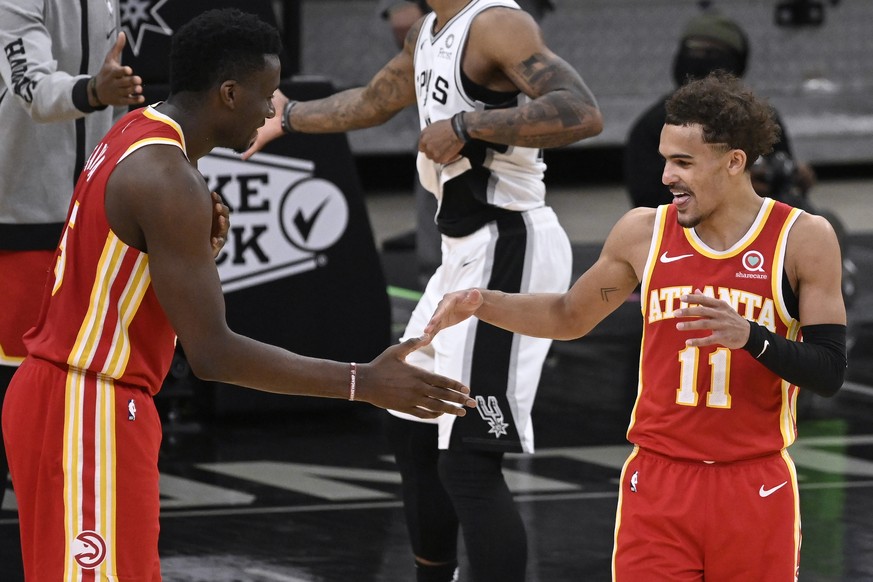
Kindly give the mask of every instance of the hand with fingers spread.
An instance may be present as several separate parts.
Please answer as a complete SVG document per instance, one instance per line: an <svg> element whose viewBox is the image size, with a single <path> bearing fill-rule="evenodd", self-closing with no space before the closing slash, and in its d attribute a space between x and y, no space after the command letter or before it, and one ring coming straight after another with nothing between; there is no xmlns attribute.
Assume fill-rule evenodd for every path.
<svg viewBox="0 0 873 582"><path fill-rule="evenodd" d="M484 301L481 291L474 288L446 294L440 301L434 313L424 329L424 337L432 338L441 330L459 323L474 315ZM427 339L428 344L431 339Z"/></svg>
<svg viewBox="0 0 873 582"><path fill-rule="evenodd" d="M463 406L475 407L475 400L469 398L469 388L456 381L407 364L404 360L408 354L428 343L430 338L424 336L417 338L413 338L388 348L371 362L357 367L356 390L357 399L365 401L379 407L404 412L422 418L435 418L444 413L464 416L466 412Z"/></svg>
<svg viewBox="0 0 873 582"><path fill-rule="evenodd" d="M218 254L226 243L229 226L229 208L218 193L213 191L211 195L213 203L213 221L211 233L211 243L213 251L213 256L217 258Z"/></svg>
<svg viewBox="0 0 873 582"><path fill-rule="evenodd" d="M674 311L674 316L678 318L692 317L697 319L678 322L675 327L680 331L711 330L710 334L705 336L689 338L685 344L690 347L699 347L713 345L720 345L732 349L741 349L748 341L750 330L749 321L744 318L725 301L702 294L699 289L692 294L685 295L680 299L689 306Z"/></svg>
<svg viewBox="0 0 873 582"><path fill-rule="evenodd" d="M100 70L88 83L88 97L90 105L95 108L107 106L122 106L137 105L144 102L142 79L138 75L134 75L132 67L123 66L120 61L122 52L126 42L126 36L124 32L120 32L115 44L107 54Z"/></svg>

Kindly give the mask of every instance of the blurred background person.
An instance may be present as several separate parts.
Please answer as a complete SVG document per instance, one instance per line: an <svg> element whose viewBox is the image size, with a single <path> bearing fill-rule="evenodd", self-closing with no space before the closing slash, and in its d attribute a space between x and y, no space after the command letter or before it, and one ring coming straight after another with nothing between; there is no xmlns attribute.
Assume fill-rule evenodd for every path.
<svg viewBox="0 0 873 582"><path fill-rule="evenodd" d="M675 88L680 87L690 81L703 78L715 70L722 70L742 78L749 64L750 48L747 33L733 20L711 9L705 10L688 21L683 30L674 58L672 71ZM624 152L624 181L633 206L654 207L672 202L673 196L661 180L665 162L657 150L666 115L665 104L672 92L661 97L632 124L626 140ZM798 163L793 156L786 130L777 113L776 120L781 129L781 137L774 146L773 152L763 157L752 170L753 185L760 196L772 196L795 206L815 181L815 173L808 164Z"/></svg>

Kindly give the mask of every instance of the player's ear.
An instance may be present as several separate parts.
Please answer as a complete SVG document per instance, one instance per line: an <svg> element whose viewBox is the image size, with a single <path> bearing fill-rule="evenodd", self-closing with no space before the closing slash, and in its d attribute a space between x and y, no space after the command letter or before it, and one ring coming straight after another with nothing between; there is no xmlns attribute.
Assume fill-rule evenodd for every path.
<svg viewBox="0 0 873 582"><path fill-rule="evenodd" d="M728 152L727 168L729 173L734 174L744 173L747 168L747 155L742 149L733 149Z"/></svg>
<svg viewBox="0 0 873 582"><path fill-rule="evenodd" d="M237 96L238 84L236 80L225 80L219 87L219 91L221 102L231 109L235 109L235 100Z"/></svg>

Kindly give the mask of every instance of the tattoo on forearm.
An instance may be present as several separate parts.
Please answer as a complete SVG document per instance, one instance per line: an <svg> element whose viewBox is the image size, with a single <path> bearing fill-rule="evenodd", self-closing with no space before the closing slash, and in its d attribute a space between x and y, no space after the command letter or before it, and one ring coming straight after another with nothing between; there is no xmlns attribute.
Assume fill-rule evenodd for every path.
<svg viewBox="0 0 873 582"><path fill-rule="evenodd" d="M298 112L295 122L301 131L315 133L345 131L373 126L387 121L394 113L414 100L414 94L409 87L411 82L402 71L389 67L366 87L350 89L316 101L305 102Z"/></svg>
<svg viewBox="0 0 873 582"><path fill-rule="evenodd" d="M509 144L544 148L561 146L598 133L601 127L599 113L593 96L576 71L560 58L536 52L516 66L516 85L525 93L538 98L520 110L505 110L488 114L499 115L500 119L490 118L489 123L476 127L482 139Z"/></svg>
<svg viewBox="0 0 873 582"><path fill-rule="evenodd" d="M603 287L605 288L601 288L601 297L603 301L608 303L609 301L609 297L608 299L609 293L619 290L615 287Z"/></svg>

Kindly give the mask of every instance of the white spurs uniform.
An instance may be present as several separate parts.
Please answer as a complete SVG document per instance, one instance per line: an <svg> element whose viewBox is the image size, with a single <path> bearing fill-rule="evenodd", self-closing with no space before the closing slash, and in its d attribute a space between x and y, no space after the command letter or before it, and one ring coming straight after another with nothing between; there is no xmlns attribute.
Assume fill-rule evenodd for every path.
<svg viewBox="0 0 873 582"><path fill-rule="evenodd" d="M569 240L551 208L545 206L544 163L539 149L493 144L473 139L464 147L461 160L443 166L419 154L417 165L421 183L438 198L439 209L435 220L442 235L442 263L432 277L406 328L404 338L419 336L445 293L469 287L484 287L510 292L563 292L568 288L571 274L571 250ZM479 406L465 416L442 415L439 420L439 447L532 453L534 445L530 414L550 340L516 335L473 318L439 333L431 345L408 356L408 362L459 380L468 385ZM520 8L511 0L473 0L435 33L436 14L425 16L414 55L419 115L422 128L462 111L517 107L530 99L523 94L494 92L469 81L460 68L472 20L481 12L492 7Z"/></svg>

